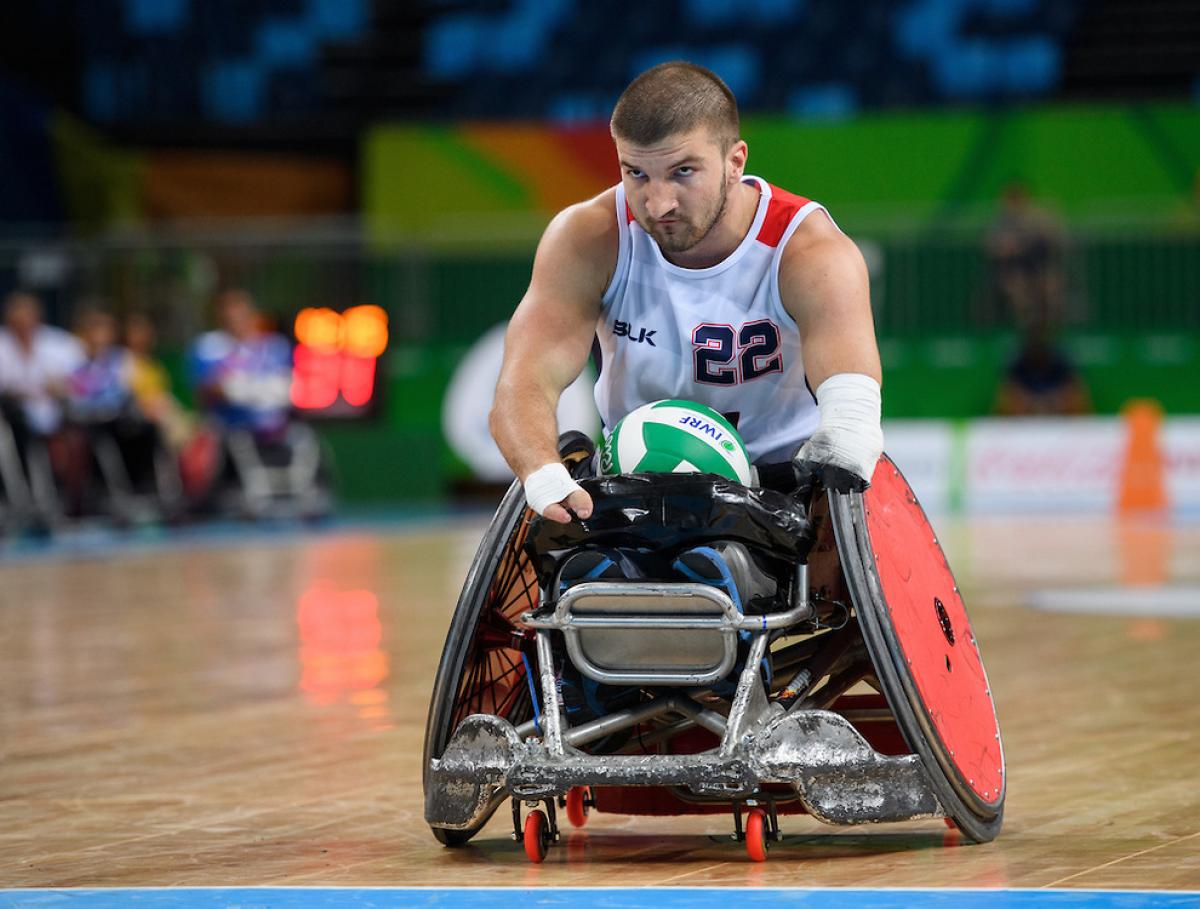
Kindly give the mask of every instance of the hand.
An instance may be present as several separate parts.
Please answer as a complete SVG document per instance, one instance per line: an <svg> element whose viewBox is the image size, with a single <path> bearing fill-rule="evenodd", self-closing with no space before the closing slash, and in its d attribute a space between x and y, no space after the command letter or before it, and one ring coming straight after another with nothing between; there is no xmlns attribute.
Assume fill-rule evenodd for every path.
<svg viewBox="0 0 1200 909"><path fill-rule="evenodd" d="M556 461L544 465L526 476L523 483L528 505L539 514L560 523L569 523L572 519L572 512L582 520L591 516L593 505L590 495L572 479L566 468L561 462Z"/></svg>
<svg viewBox="0 0 1200 909"><path fill-rule="evenodd" d="M800 458L799 453L793 463L797 488L795 495L803 502L810 502L817 486L831 491L848 492L853 491L862 492L869 486L869 482L851 471L839 466Z"/></svg>
<svg viewBox="0 0 1200 909"><path fill-rule="evenodd" d="M850 467L834 446L819 431L795 453L793 463L797 486L797 497L806 502L810 501L816 486L837 492L863 491L868 487L870 478L861 475L858 468Z"/></svg>
<svg viewBox="0 0 1200 909"><path fill-rule="evenodd" d="M573 513L581 519L589 518L593 509L593 503L589 494L584 489L580 488L561 501L547 506L542 513L545 518L561 523L570 523Z"/></svg>
<svg viewBox="0 0 1200 909"><path fill-rule="evenodd" d="M819 427L793 457L800 495L810 495L816 485L838 492L863 491L869 484L883 449L883 437L880 425L881 400L878 380L866 375L853 373L832 375L818 387L816 393L820 415Z"/></svg>

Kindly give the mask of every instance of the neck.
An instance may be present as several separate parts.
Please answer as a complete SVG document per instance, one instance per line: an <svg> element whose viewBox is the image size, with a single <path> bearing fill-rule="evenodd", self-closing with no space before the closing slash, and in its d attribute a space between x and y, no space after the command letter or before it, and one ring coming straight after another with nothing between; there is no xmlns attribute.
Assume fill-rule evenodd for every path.
<svg viewBox="0 0 1200 909"><path fill-rule="evenodd" d="M673 264L685 268L697 269L710 267L721 262L734 252L744 239L755 219L761 193L757 183L739 181L728 193L725 212L704 238L689 250L679 253L664 253L664 257Z"/></svg>

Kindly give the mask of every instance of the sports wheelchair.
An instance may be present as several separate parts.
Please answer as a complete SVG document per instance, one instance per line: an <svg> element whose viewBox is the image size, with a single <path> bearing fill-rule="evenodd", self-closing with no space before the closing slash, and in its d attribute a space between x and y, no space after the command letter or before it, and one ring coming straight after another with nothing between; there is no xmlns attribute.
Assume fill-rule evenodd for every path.
<svg viewBox="0 0 1200 909"><path fill-rule="evenodd" d="M18 531L34 520L37 515L36 502L25 468L16 436L7 421L0 414L0 531Z"/></svg>
<svg viewBox="0 0 1200 909"><path fill-rule="evenodd" d="M81 516L94 513L105 514L119 525L130 525L148 521L177 521L183 515L184 503L182 483L176 459L155 424L130 407L110 418L94 420L73 420L69 425L68 437L73 450L74 469L80 474L72 479L78 499L76 506Z"/></svg>
<svg viewBox="0 0 1200 909"><path fill-rule="evenodd" d="M252 518L288 518L317 519L325 517L332 511L333 501L330 458L315 430L307 423L292 421L278 434L258 435L244 428L221 430L212 496L221 512Z"/></svg>
<svg viewBox="0 0 1200 909"><path fill-rule="evenodd" d="M61 524L64 512L49 439L29 431L19 408L10 401L0 400L0 532L17 534L27 530L47 530Z"/></svg>
<svg viewBox="0 0 1200 909"><path fill-rule="evenodd" d="M636 816L732 812L734 834L754 861L764 861L771 841L781 839L779 816L803 812L836 825L941 817L976 843L994 839L1002 824L1005 784L1003 751L989 684L959 591L927 519L902 474L885 454L866 491L820 489L806 507L788 488L752 488L704 473L591 477L592 443L577 433L560 439L560 456L595 501L593 516L561 526L527 511L519 482L509 487L481 543L453 617L434 685L423 746L425 815L435 837L448 847L466 844L510 796L514 837L536 863L559 837L558 808L577 826L592 809ZM688 552L724 550L731 572L698 572L685 561ZM623 561L640 565L638 573L606 570Z"/></svg>

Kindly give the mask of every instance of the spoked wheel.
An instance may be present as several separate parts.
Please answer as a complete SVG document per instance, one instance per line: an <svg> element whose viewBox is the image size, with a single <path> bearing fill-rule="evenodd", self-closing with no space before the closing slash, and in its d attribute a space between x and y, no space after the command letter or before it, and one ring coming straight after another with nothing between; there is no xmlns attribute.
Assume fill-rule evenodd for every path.
<svg viewBox="0 0 1200 909"><path fill-rule="evenodd" d="M430 760L441 756L449 740L463 719L475 713L502 717L517 727L534 716L528 672L536 666L533 637L518 626L519 616L539 605L536 571L523 547L532 512L527 509L521 483L514 482L503 498L478 549L457 604L439 663L427 720L423 754L423 784L427 791ZM571 466L580 466L593 450L589 439L575 432L560 439L560 451ZM460 831L432 828L435 837L446 846L459 846L469 841L488 820L485 816L475 828Z"/></svg>
<svg viewBox="0 0 1200 909"><path fill-rule="evenodd" d="M545 813L539 809L535 809L528 814L525 821L523 832L523 843L525 852L530 861L539 864L545 860L550 843L550 834L549 825Z"/></svg>
<svg viewBox="0 0 1200 909"><path fill-rule="evenodd" d="M590 808L593 803L590 787L582 786L571 787L566 796L565 807L567 817L572 826L579 828L585 826L588 820Z"/></svg>
<svg viewBox="0 0 1200 909"><path fill-rule="evenodd" d="M753 862L766 862L769 845L767 815L763 809L755 807L748 811L745 823L745 844L748 856Z"/></svg>
<svg viewBox="0 0 1200 909"><path fill-rule="evenodd" d="M492 714L517 725L532 717L532 705L526 673L526 660L532 661L533 647L516 624L519 615L536 607L538 594L533 566L522 550L528 523L522 487L515 481L502 501L479 548L459 600L445 644L434 687L426 729L423 760L423 781L426 785L430 760L441 755L451 735L465 717L474 714ZM482 825L468 831L454 831L432 828L436 839L449 846L465 844Z"/></svg>

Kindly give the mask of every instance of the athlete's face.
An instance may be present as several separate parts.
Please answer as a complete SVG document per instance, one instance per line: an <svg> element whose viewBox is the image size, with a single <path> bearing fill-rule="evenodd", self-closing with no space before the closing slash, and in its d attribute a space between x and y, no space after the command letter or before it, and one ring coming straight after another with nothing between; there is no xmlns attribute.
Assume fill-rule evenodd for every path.
<svg viewBox="0 0 1200 909"><path fill-rule="evenodd" d="M741 180L746 158L746 144L739 140L727 152L722 149L720 140L705 126L688 133L671 136L655 147L643 147L615 138L627 201L639 225L650 234L665 253L681 253L690 250L703 240L723 217L730 188Z"/></svg>

